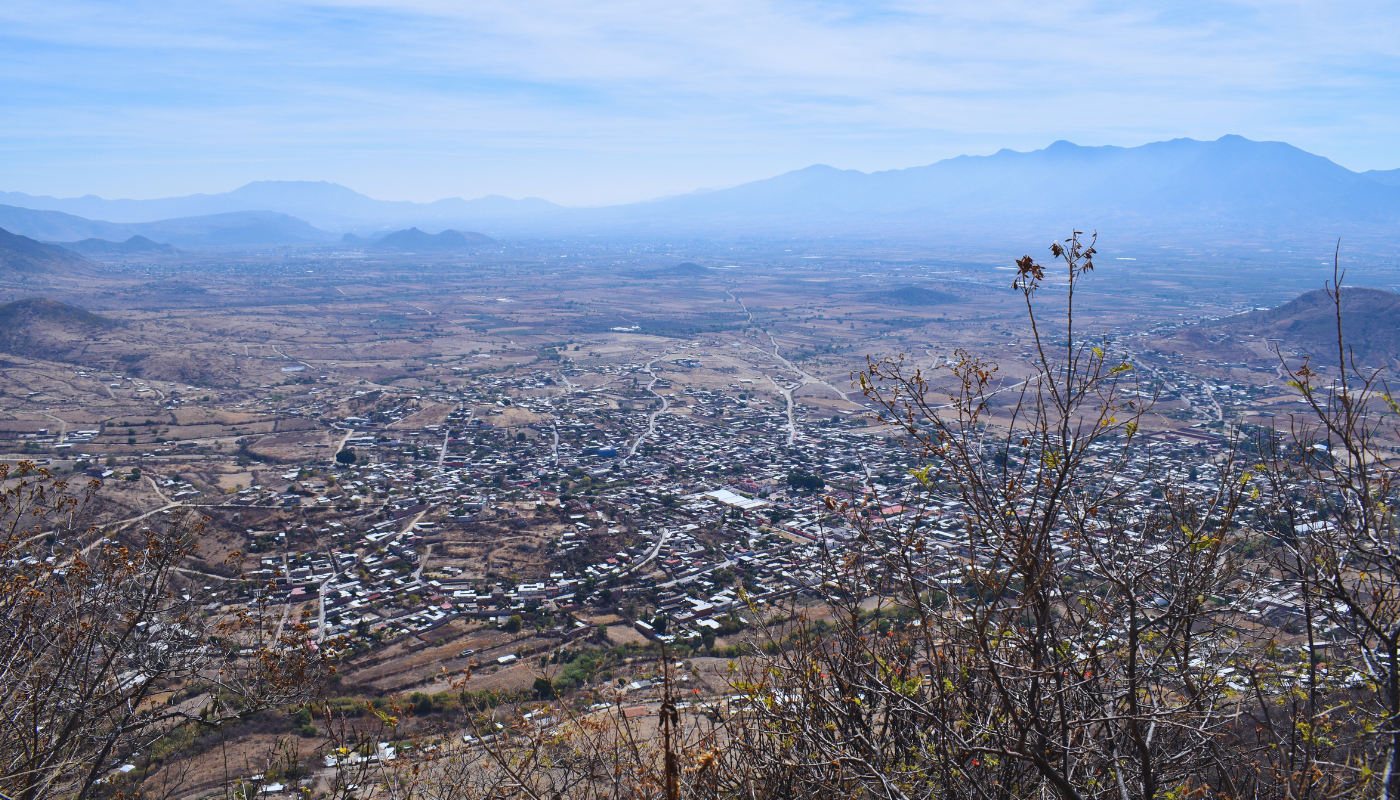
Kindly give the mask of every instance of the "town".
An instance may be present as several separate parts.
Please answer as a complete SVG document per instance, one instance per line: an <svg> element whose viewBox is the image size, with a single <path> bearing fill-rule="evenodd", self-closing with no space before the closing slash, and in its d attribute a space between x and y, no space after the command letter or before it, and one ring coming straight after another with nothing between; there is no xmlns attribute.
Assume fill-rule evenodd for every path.
<svg viewBox="0 0 1400 800"><path fill-rule="evenodd" d="M735 371L732 341L673 343L647 359L578 366L566 344L550 352L564 355L501 374L480 372L453 390L353 389L304 381L278 390L281 398L233 403L230 409L259 408L230 431L298 428L295 443L278 434L264 450L240 435L236 450L221 454L219 436L131 445L120 459L99 451L105 442L133 443L138 425L111 424L59 436L43 428L21 440L29 448L58 454L100 481L149 482L166 517L193 508L246 538L240 595L224 597L224 612L253 601L285 607L288 619L305 619L310 635L368 661L373 651L429 649L434 668L517 667L515 685L528 684L523 656L556 650L583 636L618 643L655 641L698 656L735 654L743 632L788 597L815 599L844 546L855 534L850 517L829 512L822 500L875 498L874 515L888 530L918 530L936 543L920 558L947 586L962 582L968 554L960 532L967 519L957 486L925 487L915 477L920 455L880 421L870 400L829 386L822 402L793 403L784 375L763 362ZM1280 395L1275 386L1230 386L1199 379L1150 349L1132 357L1152 379L1140 392L1155 394L1165 425L1139 434L1124 473L1137 481L1128 496L1148 509L1165 481L1210 493L1218 482L1215 464L1245 431L1222 421L1246 419L1253 399ZM189 462L235 456L259 482L215 492L180 477ZM75 374L141 395L159 394L160 411L177 416L199 389L83 372ZM1255 612L1283 622L1300 611L1277 597L1263 596ZM422 670L396 676L394 690L429 688L440 679Z"/></svg>

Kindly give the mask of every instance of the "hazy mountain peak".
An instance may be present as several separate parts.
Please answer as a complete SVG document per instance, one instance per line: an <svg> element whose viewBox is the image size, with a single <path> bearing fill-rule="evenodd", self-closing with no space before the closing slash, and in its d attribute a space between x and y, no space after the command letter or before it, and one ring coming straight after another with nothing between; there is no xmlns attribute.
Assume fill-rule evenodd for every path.
<svg viewBox="0 0 1400 800"><path fill-rule="evenodd" d="M408 223L440 227L444 224L480 228L483 221L556 212L561 207L538 198L515 200L497 194L473 200L448 198L428 203L377 200L345 186L327 181L260 180L247 183L229 192L147 200L108 200L92 195L75 198L38 197L20 193L0 192L0 203L35 210L57 211L92 220L104 220L116 223L138 223L237 212L269 211L296 217L322 229L341 230Z"/></svg>
<svg viewBox="0 0 1400 800"><path fill-rule="evenodd" d="M81 241L60 243L63 248L91 257L98 256L137 256L163 254L174 255L180 253L178 249L169 244L156 242L147 237L137 234L121 242L116 242L98 238L89 238Z"/></svg>
<svg viewBox="0 0 1400 800"><path fill-rule="evenodd" d="M390 233L372 244L374 250L412 252L452 252L469 250L496 243L494 239L478 232L466 232L450 229L445 230L437 234L429 234L416 227Z"/></svg>
<svg viewBox="0 0 1400 800"><path fill-rule="evenodd" d="M594 225L712 232L718 235L836 235L981 240L992 234L1001 242L1037 240L1048 230L1097 229L1121 241L1207 235L1241 241L1241 234L1254 241L1315 235L1316 231L1376 233L1400 219L1400 189L1386 184L1388 175L1364 176L1282 142L1257 142L1232 133L1210 142L1183 138L1131 147L1078 145L1061 139L1042 149L1023 152L1003 149L990 156L958 156L922 166L868 173L817 164L769 178L701 195L681 195L646 203L600 209L578 217Z"/></svg>
<svg viewBox="0 0 1400 800"><path fill-rule="evenodd" d="M118 241L136 233L183 246L224 243L292 243L334 240L322 231L366 233L387 230L481 230L530 236L671 231L720 235L843 235L949 239L949 235L1015 241L1043 237L1046 229L1099 229L1109 236L1163 238L1204 233L1232 242L1349 233L1384 237L1400 219L1400 171L1355 172L1284 142L1257 142L1233 133L1208 142L1185 137L1132 147L1079 145L1061 138L1036 151L1001 149L990 155L963 155L920 166L867 173L820 163L721 190L680 194L633 204L569 210L535 197L519 200L493 195L472 200L449 198L428 203L378 200L329 181L254 181L228 193L144 201L106 201L91 196L61 201L0 193L0 201L30 208L62 207L40 221L24 208L0 208L0 223L40 238L68 241L89 237ZM265 218L240 233L187 235L184 223L170 231L169 221L196 217L229 227L211 215L273 213L284 215L278 223ZM93 220L158 219L168 222L118 225Z"/></svg>

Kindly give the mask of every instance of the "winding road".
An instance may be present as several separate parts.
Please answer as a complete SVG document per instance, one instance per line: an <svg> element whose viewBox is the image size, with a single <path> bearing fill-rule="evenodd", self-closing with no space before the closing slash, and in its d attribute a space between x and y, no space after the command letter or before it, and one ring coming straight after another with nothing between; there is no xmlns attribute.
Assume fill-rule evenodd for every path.
<svg viewBox="0 0 1400 800"><path fill-rule="evenodd" d="M640 434L631 444L621 460L621 464L625 466L642 442L649 436L655 433L656 427L656 418L661 414L666 412L669 407L669 401L667 397L655 391L653 387L659 379L653 371L653 365L667 355L671 355L673 351L669 350L649 360L644 371L652 377L645 388L661 400L662 404L660 408L649 413L647 430Z"/></svg>
<svg viewBox="0 0 1400 800"><path fill-rule="evenodd" d="M559 443L560 439L558 430L557 419L553 412L553 398L547 395L544 399L546 404L550 409L550 418L552 434L552 441L551 448L553 464L557 467L559 463ZM576 387L567 377L562 368L558 374L566 386L565 395L571 394Z"/></svg>

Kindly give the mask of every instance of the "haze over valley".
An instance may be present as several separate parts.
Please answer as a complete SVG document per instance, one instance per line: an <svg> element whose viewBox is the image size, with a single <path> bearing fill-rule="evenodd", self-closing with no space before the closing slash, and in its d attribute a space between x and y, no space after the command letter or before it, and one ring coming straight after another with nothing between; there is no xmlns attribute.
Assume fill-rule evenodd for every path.
<svg viewBox="0 0 1400 800"><path fill-rule="evenodd" d="M737 800L759 798L1357 799L1400 795L1400 426L1391 375L1400 365L1400 109L1394 102L1400 16L1380 6L975 4L288 4L132 9L67 0L0 8L7 125L0 139L0 407L0 800L566 800Z"/></svg>
<svg viewBox="0 0 1400 800"><path fill-rule="evenodd" d="M926 166L870 174L818 165L739 186L617 206L569 208L536 198L452 198L426 203L380 201L331 183L260 181L227 193L148 200L61 199L0 192L0 223L13 232L52 241L144 235L182 246L331 243L347 232L369 238L414 226L434 232L455 227L524 239L584 236L633 239L659 236L722 241L771 237L920 243L967 250L992 233L1005 244L1039 243L1046 228L1088 227L1122 243L1165 245L1174 236L1188 236L1197 243L1244 249L1274 243L1316 243L1330 235L1346 235L1358 245L1382 254L1400 217L1400 170L1355 172L1286 144L1225 136L1211 143L1181 139L1133 147L1081 147L1062 140L1032 153L1003 150L991 156L962 156Z"/></svg>

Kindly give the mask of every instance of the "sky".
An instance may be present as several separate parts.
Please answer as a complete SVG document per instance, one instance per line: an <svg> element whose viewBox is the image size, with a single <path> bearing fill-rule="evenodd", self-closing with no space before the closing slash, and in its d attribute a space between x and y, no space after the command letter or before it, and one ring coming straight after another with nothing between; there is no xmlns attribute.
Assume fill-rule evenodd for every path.
<svg viewBox="0 0 1400 800"><path fill-rule="evenodd" d="M230 190L252 180L329 180L381 199L428 201L453 196L541 197L568 205L604 205L734 185L818 163L867 171L922 165L955 155L1038 149L1056 140L1128 146L1177 137L1213 139L1225 134L1288 142L1355 170L1400 168L1400 4L1393 2L1276 2L943 0L939 2L795 2L791 0L455 0L318 2L5 0L0 15L0 190L52 195L147 198Z"/></svg>

